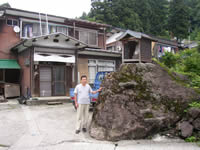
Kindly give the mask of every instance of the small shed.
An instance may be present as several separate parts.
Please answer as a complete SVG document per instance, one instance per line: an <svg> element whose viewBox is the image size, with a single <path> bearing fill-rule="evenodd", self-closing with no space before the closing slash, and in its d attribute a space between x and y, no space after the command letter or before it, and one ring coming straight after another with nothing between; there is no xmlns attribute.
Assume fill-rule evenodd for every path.
<svg viewBox="0 0 200 150"><path fill-rule="evenodd" d="M125 63L142 62L151 62L152 60L152 45L151 47L152 41L156 41L148 35L145 34L140 32L130 31L132 30L128 30L122 34L117 40L118 40L122 41L123 45L122 52L122 62Z"/></svg>

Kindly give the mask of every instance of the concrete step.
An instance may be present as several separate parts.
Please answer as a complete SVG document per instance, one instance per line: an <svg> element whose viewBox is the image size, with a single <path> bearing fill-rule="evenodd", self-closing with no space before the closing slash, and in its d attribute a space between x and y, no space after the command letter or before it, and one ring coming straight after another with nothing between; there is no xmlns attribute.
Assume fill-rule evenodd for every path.
<svg viewBox="0 0 200 150"><path fill-rule="evenodd" d="M58 103L70 103L71 101L70 97L64 96L58 97L60 96L55 97L51 96L53 97L35 97L29 100L27 100L26 104L30 106L31 105L44 105L53 104L51 105Z"/></svg>
<svg viewBox="0 0 200 150"><path fill-rule="evenodd" d="M53 102L49 102L46 104L51 105L59 105L64 103L57 101Z"/></svg>

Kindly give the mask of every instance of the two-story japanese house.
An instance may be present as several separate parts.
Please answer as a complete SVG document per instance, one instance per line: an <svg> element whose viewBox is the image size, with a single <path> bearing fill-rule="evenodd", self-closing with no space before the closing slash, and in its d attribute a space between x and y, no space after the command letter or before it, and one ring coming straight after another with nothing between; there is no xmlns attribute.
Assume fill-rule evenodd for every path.
<svg viewBox="0 0 200 150"><path fill-rule="evenodd" d="M0 80L2 84L9 83L15 83L20 85L20 91L21 95L36 97L47 96L65 96L69 94L69 88L74 87L79 81L80 76L84 74L88 76L88 80L91 85L94 81L95 76L98 71L115 71L121 62L121 52L116 51L106 50L106 29L110 27L109 25L86 21L78 19L71 19L37 12L33 12L6 7L0 7Z"/></svg>

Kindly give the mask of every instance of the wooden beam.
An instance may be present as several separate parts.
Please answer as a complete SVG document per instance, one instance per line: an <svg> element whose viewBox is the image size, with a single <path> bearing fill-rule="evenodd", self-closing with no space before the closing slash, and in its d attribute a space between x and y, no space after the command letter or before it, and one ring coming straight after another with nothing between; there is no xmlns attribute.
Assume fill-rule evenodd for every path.
<svg viewBox="0 0 200 150"><path fill-rule="evenodd" d="M122 41L125 43L130 42L130 41L139 42L141 40L134 37L128 37L121 40Z"/></svg>
<svg viewBox="0 0 200 150"><path fill-rule="evenodd" d="M139 59L125 59L122 61L127 62L136 62L137 60L137 62L141 60Z"/></svg>

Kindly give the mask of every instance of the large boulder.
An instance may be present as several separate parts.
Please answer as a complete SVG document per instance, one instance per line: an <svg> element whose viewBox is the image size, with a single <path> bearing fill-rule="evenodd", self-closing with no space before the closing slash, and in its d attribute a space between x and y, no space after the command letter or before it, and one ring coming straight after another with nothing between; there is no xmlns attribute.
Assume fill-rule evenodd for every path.
<svg viewBox="0 0 200 150"><path fill-rule="evenodd" d="M192 135L194 127L188 122L186 121L182 121L184 122L180 123L179 127L180 125L181 135L184 139L185 138L190 137Z"/></svg>
<svg viewBox="0 0 200 150"><path fill-rule="evenodd" d="M93 118L90 127L90 135L95 138L101 140L107 140L114 141L130 139L139 139L146 138L162 131L165 131L176 127L177 123L182 120L183 116L185 115L184 111L193 100L197 100L200 96L193 89L187 88L176 81L179 77L175 74L171 74L159 65L155 63L138 63L136 64L123 64L118 71L113 73L105 78L102 84L103 89L99 96L96 108L94 109Z"/></svg>
<svg viewBox="0 0 200 150"><path fill-rule="evenodd" d="M193 125L195 129L200 131L200 118L197 118L197 119L193 121Z"/></svg>

